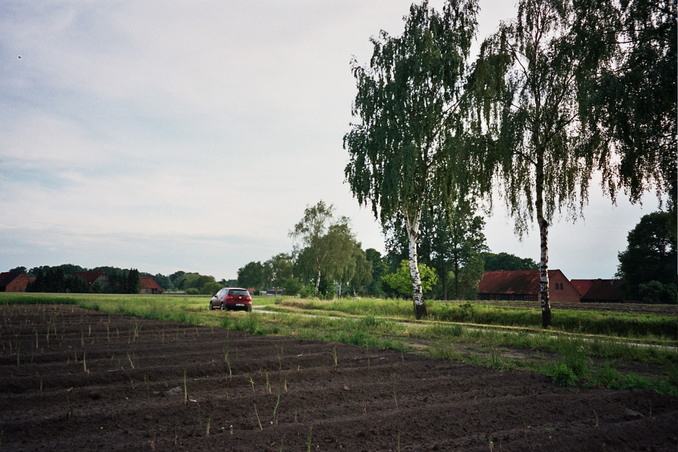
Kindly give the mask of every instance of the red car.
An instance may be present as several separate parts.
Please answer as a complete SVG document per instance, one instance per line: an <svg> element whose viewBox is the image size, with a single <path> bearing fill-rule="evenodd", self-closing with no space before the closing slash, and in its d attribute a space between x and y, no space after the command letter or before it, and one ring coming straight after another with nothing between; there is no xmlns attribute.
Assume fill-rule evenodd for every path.
<svg viewBox="0 0 678 452"><path fill-rule="evenodd" d="M241 288L230 288L226 287L218 291L211 299L209 305L210 310L216 309L227 310L241 310L252 311L252 299L247 289Z"/></svg>

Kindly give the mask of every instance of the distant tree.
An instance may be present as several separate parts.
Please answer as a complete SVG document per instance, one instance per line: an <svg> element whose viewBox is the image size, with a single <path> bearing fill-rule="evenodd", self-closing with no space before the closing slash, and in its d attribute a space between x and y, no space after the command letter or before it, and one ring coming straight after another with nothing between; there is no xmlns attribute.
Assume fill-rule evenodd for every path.
<svg viewBox="0 0 678 452"><path fill-rule="evenodd" d="M173 287L177 290L182 290L183 280L186 273L187 272L181 271L177 271L169 276L169 278L172 283Z"/></svg>
<svg viewBox="0 0 678 452"><path fill-rule="evenodd" d="M277 289L282 288L287 280L293 277L294 263L291 256L285 253L279 253L271 258L263 264L263 269L264 279L266 282L266 289Z"/></svg>
<svg viewBox="0 0 678 452"><path fill-rule="evenodd" d="M649 302L676 303L677 277L678 270L677 261L676 240L671 231L671 214L667 212L655 212L642 217L639 223L627 235L628 245L625 251L619 253L618 276L623 279L627 298Z"/></svg>
<svg viewBox="0 0 678 452"><path fill-rule="evenodd" d="M370 264L372 271L371 280L366 289L367 294L373 296L382 297L386 295L382 287L382 277L388 273L388 267L380 252L373 248L369 248L365 250L365 258Z"/></svg>
<svg viewBox="0 0 678 452"><path fill-rule="evenodd" d="M170 291L174 289L174 286L171 279L167 276L159 273L158 274L152 275L146 275L149 276L153 276L153 277L158 284L159 285L166 291Z"/></svg>
<svg viewBox="0 0 678 452"><path fill-rule="evenodd" d="M483 261L479 254L474 254L465 261L464 265L460 270L458 277L458 286L457 299L468 300L472 300L477 298L479 283L484 273L484 268Z"/></svg>
<svg viewBox="0 0 678 452"><path fill-rule="evenodd" d="M85 281L80 277L74 275L65 276L65 287L67 292L78 293L86 293L90 292L90 289Z"/></svg>
<svg viewBox="0 0 678 452"><path fill-rule="evenodd" d="M484 271L500 271L523 270L539 270L539 264L530 258L521 258L512 254L503 252L497 253L485 252L480 254L484 264Z"/></svg>
<svg viewBox="0 0 678 452"><path fill-rule="evenodd" d="M282 285L284 295L290 295L292 296L300 294L303 287L303 283L299 279L295 277L291 277L284 281Z"/></svg>
<svg viewBox="0 0 678 452"><path fill-rule="evenodd" d="M367 294L368 286L372 281L372 263L367 259L366 252L363 251L359 243L355 242L353 249L352 257L344 272L341 277L341 281L345 281L348 283L349 289L354 295L361 294Z"/></svg>
<svg viewBox="0 0 678 452"><path fill-rule="evenodd" d="M136 294L140 293L140 272L136 269L129 269L126 273L125 293Z"/></svg>
<svg viewBox="0 0 678 452"><path fill-rule="evenodd" d="M222 285L215 281L215 280L212 276L212 279L203 283L203 284L200 288L200 293L203 294L207 294L212 295L219 291L221 289Z"/></svg>
<svg viewBox="0 0 678 452"><path fill-rule="evenodd" d="M238 286L249 288L260 288L264 286L265 282L263 265L258 261L253 261L248 263L237 271L237 276Z"/></svg>
<svg viewBox="0 0 678 452"><path fill-rule="evenodd" d="M394 273L390 273L382 277L383 281L394 290L401 295L407 295L411 293L411 280L409 268L409 263L407 260L403 260L398 270ZM437 276L435 270L423 263L419 265L419 272L421 276L422 291L426 294L432 290L437 282Z"/></svg>
<svg viewBox="0 0 678 452"><path fill-rule="evenodd" d="M31 270L36 276L36 280L27 287L27 291L34 292L42 292L61 293L66 291L66 282L64 273L62 268L56 267L43 266L34 268Z"/></svg>
<svg viewBox="0 0 678 452"><path fill-rule="evenodd" d="M321 282L328 286L332 283L340 281L346 274L354 256L354 248L358 245L349 227L349 220L346 216L334 219L332 205L327 205L321 200L316 205L307 207L302 218L295 226L289 235L299 242L295 247L297 255L297 269L303 275L308 275L314 282L314 295L321 291Z"/></svg>
<svg viewBox="0 0 678 452"><path fill-rule="evenodd" d="M441 14L430 8L426 0L420 5L413 4L405 21L405 29L400 37L391 37L384 31L372 39L373 51L369 66L363 67L353 60L352 67L358 91L353 104L353 115L360 119L344 137L344 148L349 152L349 162L345 169L346 178L359 203L371 205L374 215L385 225L392 224L397 217L401 219L408 237L410 270L415 316L419 318L427 315L417 257L422 213L430 205L441 204L441 198L449 195L447 188L454 179L449 165L452 143L458 144L462 141L464 121L460 120L460 105L470 48L476 29L477 2L473 0L448 0Z"/></svg>

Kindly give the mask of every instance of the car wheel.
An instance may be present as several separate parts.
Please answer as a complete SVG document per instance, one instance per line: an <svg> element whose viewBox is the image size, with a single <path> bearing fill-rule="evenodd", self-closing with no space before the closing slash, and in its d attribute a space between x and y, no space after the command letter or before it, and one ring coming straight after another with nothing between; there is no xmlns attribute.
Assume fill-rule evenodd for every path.
<svg viewBox="0 0 678 452"><path fill-rule="evenodd" d="M210 302L209 306L209 310L213 310L214 308L212 304Z"/></svg>
<svg viewBox="0 0 678 452"><path fill-rule="evenodd" d="M226 310L226 308L224 304L222 302L221 306L221 310Z"/></svg>
<svg viewBox="0 0 678 452"><path fill-rule="evenodd" d="M247 312L251 312L252 310L252 306L248 306L246 309Z"/></svg>

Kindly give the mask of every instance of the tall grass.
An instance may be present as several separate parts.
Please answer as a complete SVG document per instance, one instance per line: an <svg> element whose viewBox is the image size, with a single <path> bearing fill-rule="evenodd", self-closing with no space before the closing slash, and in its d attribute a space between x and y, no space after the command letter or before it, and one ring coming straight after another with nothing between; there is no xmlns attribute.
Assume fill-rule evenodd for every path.
<svg viewBox="0 0 678 452"><path fill-rule="evenodd" d="M678 323L675 316L647 314L577 310L557 310L552 319L552 328L564 331L581 333L627 337L655 336L659 338L678 340ZM491 306L468 303L459 304L431 302L428 311L432 319L449 322L461 322L488 325L535 327L541 323L541 311L536 307L511 307Z"/></svg>

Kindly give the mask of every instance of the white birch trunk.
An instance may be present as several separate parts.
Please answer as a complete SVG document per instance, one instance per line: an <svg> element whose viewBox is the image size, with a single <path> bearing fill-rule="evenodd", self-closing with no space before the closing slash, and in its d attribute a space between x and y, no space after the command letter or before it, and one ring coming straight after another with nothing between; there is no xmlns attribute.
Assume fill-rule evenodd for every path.
<svg viewBox="0 0 678 452"><path fill-rule="evenodd" d="M549 297L548 257L548 230L549 226L548 221L544 218L543 205L543 197L541 187L537 187L536 212L540 235L540 292L542 316L542 328L548 328L551 324L551 309ZM536 178L540 179L540 173Z"/></svg>
<svg viewBox="0 0 678 452"><path fill-rule="evenodd" d="M418 210L412 220L405 212L405 217L408 239L410 273L413 287L413 299L415 316L418 320L426 315L426 310L423 295L421 280L418 264L417 242L422 210Z"/></svg>

